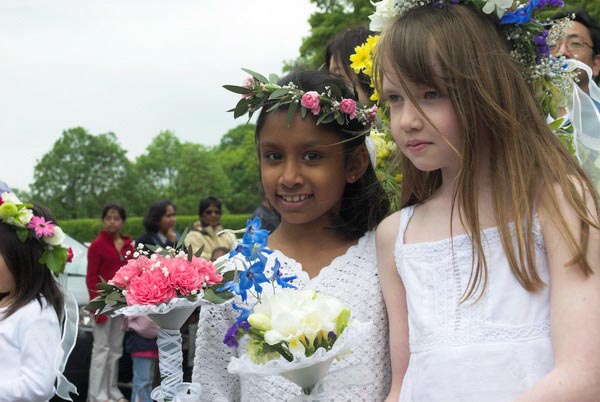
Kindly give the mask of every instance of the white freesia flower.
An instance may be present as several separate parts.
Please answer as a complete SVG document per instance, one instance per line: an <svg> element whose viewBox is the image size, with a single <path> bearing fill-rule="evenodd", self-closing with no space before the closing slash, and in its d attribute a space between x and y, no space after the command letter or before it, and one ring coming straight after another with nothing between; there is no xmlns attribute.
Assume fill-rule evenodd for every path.
<svg viewBox="0 0 600 402"><path fill-rule="evenodd" d="M54 246L58 246L62 245L65 239L65 235L61 228L59 226L55 226L54 229L54 235L49 237L44 237L43 240L48 244Z"/></svg>
<svg viewBox="0 0 600 402"><path fill-rule="evenodd" d="M488 0L484 6L483 5L482 11L487 14L491 14L495 9L497 14L498 18L502 18L507 9L511 7L513 3L513 0Z"/></svg>
<svg viewBox="0 0 600 402"><path fill-rule="evenodd" d="M282 311L271 317L271 329L265 332L264 337L266 342L271 345L274 345L284 341L288 343L298 339L302 336L304 331L303 320L303 314L298 311Z"/></svg>
<svg viewBox="0 0 600 402"><path fill-rule="evenodd" d="M372 4L375 6L375 11L372 15L368 16L371 21L369 27L370 31L380 32L384 30L394 19L398 10L395 6L398 0L383 0Z"/></svg>
<svg viewBox="0 0 600 402"><path fill-rule="evenodd" d="M14 204L20 204L22 203L16 195L15 193L11 192L3 192L0 196L2 198L3 202L6 202Z"/></svg>

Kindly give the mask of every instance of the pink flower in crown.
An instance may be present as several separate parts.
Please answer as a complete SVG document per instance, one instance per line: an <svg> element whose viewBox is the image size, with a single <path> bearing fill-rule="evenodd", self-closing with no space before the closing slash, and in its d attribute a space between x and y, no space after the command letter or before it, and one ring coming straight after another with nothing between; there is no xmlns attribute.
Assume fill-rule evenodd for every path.
<svg viewBox="0 0 600 402"><path fill-rule="evenodd" d="M354 119L356 115L356 103L354 100L344 98L340 103L340 110L344 113L349 115L350 120Z"/></svg>
<svg viewBox="0 0 600 402"><path fill-rule="evenodd" d="M188 261L187 258L171 258L166 264L169 270L169 280L173 288L178 290L181 295L186 296L191 295L193 291L200 291L202 288L203 278L194 264Z"/></svg>
<svg viewBox="0 0 600 402"><path fill-rule="evenodd" d="M373 107L368 110L367 111L369 122L371 122L375 121L377 114L378 110L378 106L376 105L373 106Z"/></svg>
<svg viewBox="0 0 600 402"><path fill-rule="evenodd" d="M177 296L175 289L171 285L169 279L169 275L165 266L145 271L139 276L130 279L127 289L126 300L128 305L155 305L167 302ZM165 275L165 270L168 273Z"/></svg>
<svg viewBox="0 0 600 402"><path fill-rule="evenodd" d="M320 98L319 94L315 91L309 91L304 94L301 99L301 105L306 108L310 110L314 115L318 115L321 109L320 104Z"/></svg>
<svg viewBox="0 0 600 402"><path fill-rule="evenodd" d="M71 247L69 247L67 251L67 263L68 263L72 262L74 255L74 253Z"/></svg>
<svg viewBox="0 0 600 402"><path fill-rule="evenodd" d="M53 221L46 221L44 217L40 216L33 216L28 225L28 228L34 229L37 238L50 237L54 235L54 228L57 226L51 222Z"/></svg>
<svg viewBox="0 0 600 402"><path fill-rule="evenodd" d="M140 260L141 262L142 256L139 260L130 259L126 265L122 266L108 282L110 284L118 287L122 289L126 289L131 279L138 277L141 274L142 270L139 265ZM144 259L148 260L145 256Z"/></svg>
<svg viewBox="0 0 600 402"><path fill-rule="evenodd" d="M252 89L253 85L254 85L254 81L253 77L249 76L251 77L246 78L241 86L248 89ZM247 94L242 94L242 97L244 98L248 98L253 94L249 93L245 93Z"/></svg>
<svg viewBox="0 0 600 402"><path fill-rule="evenodd" d="M222 282L222 275L219 275L214 265L210 262L202 258L197 257L193 257L192 263L197 269L200 274L203 281L210 285L216 284Z"/></svg>

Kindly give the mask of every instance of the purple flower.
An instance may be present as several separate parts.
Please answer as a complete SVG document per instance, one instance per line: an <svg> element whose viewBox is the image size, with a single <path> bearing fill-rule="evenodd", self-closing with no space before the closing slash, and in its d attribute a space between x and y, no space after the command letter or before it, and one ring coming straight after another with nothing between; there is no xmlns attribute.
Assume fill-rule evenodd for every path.
<svg viewBox="0 0 600 402"><path fill-rule="evenodd" d="M534 40L537 48L537 62L539 63L540 59L544 56L546 56L550 54L549 45L548 47L547 41L547 37L549 32L548 30L544 30L542 34L538 36L535 36Z"/></svg>
<svg viewBox="0 0 600 402"><path fill-rule="evenodd" d="M228 330L224 338L224 342L227 346L231 347L235 346L239 346L238 339L243 333L250 330L250 325L247 321L239 322L236 321Z"/></svg>
<svg viewBox="0 0 600 402"><path fill-rule="evenodd" d="M554 7L563 8L565 3L561 0L539 0L537 5L536 8L541 9L545 8L546 7Z"/></svg>

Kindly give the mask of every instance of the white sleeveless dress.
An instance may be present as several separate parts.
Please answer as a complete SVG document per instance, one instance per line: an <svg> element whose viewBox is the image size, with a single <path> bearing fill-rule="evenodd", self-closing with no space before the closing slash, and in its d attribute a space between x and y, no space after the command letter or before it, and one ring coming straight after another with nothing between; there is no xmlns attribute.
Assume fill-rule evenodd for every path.
<svg viewBox="0 0 600 402"><path fill-rule="evenodd" d="M512 401L532 386L553 368L553 358L550 329L550 294L548 286L536 294L527 292L513 276L496 227L482 230L482 240L488 268L488 285L482 298L475 304L470 300L461 304L460 300L470 278L472 250L469 235L461 235L435 242L404 244L404 234L415 207L406 207L401 212L401 224L394 252L397 268L405 287L408 309L410 359L399 400L403 402L414 401L424 402L443 401L503 402ZM549 285L549 275L547 259L539 221L534 220L534 237L538 272L543 281Z"/></svg>

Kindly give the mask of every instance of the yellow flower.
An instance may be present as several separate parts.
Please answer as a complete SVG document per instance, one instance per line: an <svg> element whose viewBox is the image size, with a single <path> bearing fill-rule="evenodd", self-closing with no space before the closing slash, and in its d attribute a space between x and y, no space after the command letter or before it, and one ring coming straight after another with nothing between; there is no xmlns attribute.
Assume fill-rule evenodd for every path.
<svg viewBox="0 0 600 402"><path fill-rule="evenodd" d="M367 39L366 43L369 47L371 49L371 53L375 53L375 52L377 48L380 37L380 35L370 35Z"/></svg>
<svg viewBox="0 0 600 402"><path fill-rule="evenodd" d="M372 63L371 56L370 48L365 44L355 47L355 53L350 56L351 67L357 74L366 68L366 64L370 62Z"/></svg>
<svg viewBox="0 0 600 402"><path fill-rule="evenodd" d="M379 94L376 88L372 86L373 90L374 90L372 95L370 96L370 100L374 102L379 102L380 98Z"/></svg>
<svg viewBox="0 0 600 402"><path fill-rule="evenodd" d="M401 183L402 181L403 176L402 173L399 173L395 175L394 179L396 183Z"/></svg>

